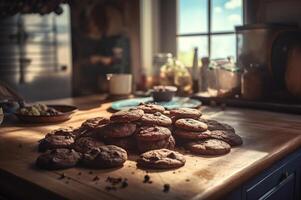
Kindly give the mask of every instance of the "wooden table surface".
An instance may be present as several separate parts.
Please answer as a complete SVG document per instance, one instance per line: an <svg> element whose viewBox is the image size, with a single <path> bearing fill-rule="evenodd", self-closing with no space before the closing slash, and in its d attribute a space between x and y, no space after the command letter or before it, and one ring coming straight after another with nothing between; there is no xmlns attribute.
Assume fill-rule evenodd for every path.
<svg viewBox="0 0 301 200"><path fill-rule="evenodd" d="M221 198L236 187L246 181L288 154L301 147L301 116L244 109L227 108L223 111L219 108L203 108L204 114L211 118L231 124L242 138L244 142L242 146L232 149L230 153L223 156L213 157L186 155L186 166L173 170L153 170L145 171L136 168L135 155L131 155L129 159L121 169L94 170L75 168L65 170L47 171L37 169L34 165L35 160L39 154L37 150L37 142L48 132L59 127L70 126L78 126L86 119L98 116L109 116L110 103L101 103L103 99L99 96L90 96L82 98L59 100L54 103L76 104L80 110L68 121L60 124L50 125L39 125L9 124L0 128L0 191L10 193L15 197L26 199L104 199L140 199L148 200L165 199L216 199ZM114 191L108 191L104 188L109 184L105 181L108 176L127 178L129 183L128 187ZM149 173L153 184L143 183L144 175ZM163 192L163 184L170 184L170 190L167 194ZM63 172L66 178L59 178ZM93 180L96 176L100 177L98 181Z"/></svg>

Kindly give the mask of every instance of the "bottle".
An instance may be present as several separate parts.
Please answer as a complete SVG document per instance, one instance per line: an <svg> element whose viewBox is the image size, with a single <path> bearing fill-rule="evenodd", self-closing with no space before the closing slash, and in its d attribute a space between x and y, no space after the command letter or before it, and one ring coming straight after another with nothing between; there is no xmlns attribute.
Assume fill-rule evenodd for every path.
<svg viewBox="0 0 301 200"><path fill-rule="evenodd" d="M192 73L193 85L192 90L193 88L193 93L198 93L199 91L199 78L198 74L199 76L198 67L198 48L196 47L195 46L194 51L193 64L192 69Z"/></svg>
<svg viewBox="0 0 301 200"><path fill-rule="evenodd" d="M202 60L202 66L200 71L201 71L200 75L201 79L200 80L201 84L199 85L201 85L200 89L203 93L204 92L208 90L208 72L209 62L209 58L207 57L203 57Z"/></svg>

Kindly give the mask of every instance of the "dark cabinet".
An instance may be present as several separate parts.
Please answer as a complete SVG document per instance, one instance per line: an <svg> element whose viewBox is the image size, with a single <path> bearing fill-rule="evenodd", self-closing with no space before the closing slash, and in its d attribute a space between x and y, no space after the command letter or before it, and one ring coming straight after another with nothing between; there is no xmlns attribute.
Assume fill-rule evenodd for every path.
<svg viewBox="0 0 301 200"><path fill-rule="evenodd" d="M300 185L301 181L301 149L300 149L278 162L268 169L265 170L260 174L241 186L237 189L228 195L227 199L238 200L299 200L301 197L301 189Z"/></svg>

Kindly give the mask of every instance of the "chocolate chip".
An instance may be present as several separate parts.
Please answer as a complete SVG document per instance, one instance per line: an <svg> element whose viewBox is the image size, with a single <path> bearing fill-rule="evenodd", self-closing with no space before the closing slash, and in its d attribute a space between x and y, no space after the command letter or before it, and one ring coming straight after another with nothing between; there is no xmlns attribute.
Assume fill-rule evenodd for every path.
<svg viewBox="0 0 301 200"><path fill-rule="evenodd" d="M78 175L81 175L83 173L79 172L78 171Z"/></svg>
<svg viewBox="0 0 301 200"><path fill-rule="evenodd" d="M191 180L189 179L184 180L187 182L188 182Z"/></svg>
<svg viewBox="0 0 301 200"><path fill-rule="evenodd" d="M93 174L93 172L91 171L89 171L89 174Z"/></svg>
<svg viewBox="0 0 301 200"><path fill-rule="evenodd" d="M170 153L166 156L169 158L176 159L176 154L173 152Z"/></svg>
<svg viewBox="0 0 301 200"><path fill-rule="evenodd" d="M143 184L144 183L146 183L150 181L150 176L149 175L145 175L144 178Z"/></svg>
<svg viewBox="0 0 301 200"><path fill-rule="evenodd" d="M19 144L18 147L21 148L22 148L22 144Z"/></svg>
<svg viewBox="0 0 301 200"><path fill-rule="evenodd" d="M170 188L170 185L168 184L164 184L163 187L163 192L167 192L165 193L169 192Z"/></svg>
<svg viewBox="0 0 301 200"><path fill-rule="evenodd" d="M95 176L93 179L93 181L97 181L100 180L98 176Z"/></svg>

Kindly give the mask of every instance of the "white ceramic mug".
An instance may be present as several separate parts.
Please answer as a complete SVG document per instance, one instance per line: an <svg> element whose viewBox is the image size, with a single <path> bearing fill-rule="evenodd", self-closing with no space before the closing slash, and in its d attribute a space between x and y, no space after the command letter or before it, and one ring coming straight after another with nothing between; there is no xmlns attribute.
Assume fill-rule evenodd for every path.
<svg viewBox="0 0 301 200"><path fill-rule="evenodd" d="M128 95L132 93L132 74L107 74L107 78L109 81L109 93L112 95Z"/></svg>

